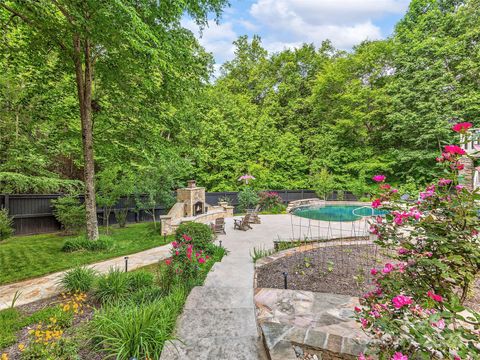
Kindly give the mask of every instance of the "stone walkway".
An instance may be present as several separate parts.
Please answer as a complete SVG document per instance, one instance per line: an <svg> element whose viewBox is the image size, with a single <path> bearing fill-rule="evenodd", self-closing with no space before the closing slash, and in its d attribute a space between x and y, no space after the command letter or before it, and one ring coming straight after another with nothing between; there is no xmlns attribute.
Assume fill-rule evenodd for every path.
<svg viewBox="0 0 480 360"><path fill-rule="evenodd" d="M253 288L254 274L254 266L250 254L254 247L261 248L272 248L274 240L279 237L288 238L291 234L291 223L289 215L261 215L262 224L252 225L253 230L243 231L233 230L233 219L227 219L226 226L227 235L220 236L219 240L230 253L220 263L216 263L208 275L204 285L193 289L187 300L183 315L177 320L176 340L167 344L161 356L161 360L208 360L212 359L221 360L267 360L260 337L256 322Z"/></svg>
<svg viewBox="0 0 480 360"><path fill-rule="evenodd" d="M20 297L16 302L16 306L27 304L39 300L48 298L58 294L62 291L58 285L65 271L62 271L41 277L10 284L0 286L0 310L8 308L11 304L16 292L20 292ZM128 264L128 271L155 263L169 256L170 249L170 245L166 245L141 252L129 255ZM87 265L101 273L107 272L110 268L114 267L125 268L125 263L124 256L120 257L89 265Z"/></svg>

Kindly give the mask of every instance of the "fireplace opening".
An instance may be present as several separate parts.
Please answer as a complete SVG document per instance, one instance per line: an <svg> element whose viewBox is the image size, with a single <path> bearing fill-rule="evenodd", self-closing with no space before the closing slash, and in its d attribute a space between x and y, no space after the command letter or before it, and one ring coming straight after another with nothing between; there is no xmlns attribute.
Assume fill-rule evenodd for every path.
<svg viewBox="0 0 480 360"><path fill-rule="evenodd" d="M200 202L195 203L193 207L193 216L197 216L198 215L203 214L203 202L199 201Z"/></svg>

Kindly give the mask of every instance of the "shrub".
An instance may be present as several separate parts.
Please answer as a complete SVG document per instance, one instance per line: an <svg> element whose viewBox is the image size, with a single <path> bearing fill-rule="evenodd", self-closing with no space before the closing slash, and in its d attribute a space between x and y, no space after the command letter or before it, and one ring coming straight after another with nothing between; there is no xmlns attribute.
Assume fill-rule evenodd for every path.
<svg viewBox="0 0 480 360"><path fill-rule="evenodd" d="M157 359L162 350L165 341L170 340L177 318L181 311L187 295L187 290L182 287L177 287L167 296L151 303L140 306L133 304L125 304L121 306L106 306L97 312L90 323L94 341L102 351L106 352L109 356L121 360L127 360L131 358L144 359Z"/></svg>
<svg viewBox="0 0 480 360"><path fill-rule="evenodd" d="M12 219L9 215L7 209L0 209L0 241L5 240L12 236L13 234L13 227L12 229L13 223Z"/></svg>
<svg viewBox="0 0 480 360"><path fill-rule="evenodd" d="M239 210L243 212L247 210L248 209L253 208L257 205L259 201L259 197L256 192L256 191L249 187L244 187L238 192L238 196L239 207L238 205Z"/></svg>
<svg viewBox="0 0 480 360"><path fill-rule="evenodd" d="M143 270L139 270L133 272L127 273L129 291L134 292L141 290L141 289L151 287L154 283L154 275L147 271Z"/></svg>
<svg viewBox="0 0 480 360"><path fill-rule="evenodd" d="M475 201L479 198L478 190L473 192L458 183L459 177L458 170L463 168L460 159L464 152L459 146L445 146L443 154L436 159L442 168L442 178L437 180L420 193L420 200L412 204L402 199L400 193L385 182L385 176L379 175L372 179L379 183L379 193L372 203L372 207L390 210L385 218L377 217L371 226L371 232L377 236L376 244L394 252L395 263L387 263L380 269L371 269L376 289L366 294L361 300L362 308L357 308L358 319L365 331L375 339L371 342L370 353L381 354L381 359L389 358L396 353L400 354L394 358L429 359L466 359L479 357L478 332L480 325L480 314L464 306L468 292L480 270L480 223L477 218Z"/></svg>
<svg viewBox="0 0 480 360"><path fill-rule="evenodd" d="M128 209L126 208L122 208L124 209L120 209L114 210L116 220L120 228L122 228L126 227L128 213Z"/></svg>
<svg viewBox="0 0 480 360"><path fill-rule="evenodd" d="M113 245L113 239L107 236L102 235L98 240L89 240L82 236L66 240L62 247L62 251L67 252L72 252L84 250L89 251L102 251L109 250Z"/></svg>
<svg viewBox="0 0 480 360"><path fill-rule="evenodd" d="M95 283L96 277L96 271L92 269L85 266L79 266L81 267L76 267L70 270L66 271L60 283L64 290L68 292L81 292L85 293L90 291Z"/></svg>
<svg viewBox="0 0 480 360"><path fill-rule="evenodd" d="M117 268L111 268L108 273L100 276L96 284L94 291L95 298L102 303L106 304L111 303L117 303L118 301L126 299L126 298L130 291L130 286L129 277L128 273L123 272Z"/></svg>
<svg viewBox="0 0 480 360"><path fill-rule="evenodd" d="M85 206L79 202L78 198L73 196L64 196L52 201L53 207L54 205L53 213L55 217L61 224L65 232L65 233L72 234L77 233L85 228L86 224L86 219Z"/></svg>
<svg viewBox="0 0 480 360"><path fill-rule="evenodd" d="M192 222L183 223L177 228L175 238L177 242L181 242L185 239L182 238L186 235L191 238L190 244L192 244L195 250L207 250L208 244L212 243L214 236L211 227L205 224Z"/></svg>
<svg viewBox="0 0 480 360"><path fill-rule="evenodd" d="M283 199L279 196L277 192L274 192L264 191L259 193L259 200L258 204L260 205L262 210L264 210L268 211L279 207L283 205Z"/></svg>

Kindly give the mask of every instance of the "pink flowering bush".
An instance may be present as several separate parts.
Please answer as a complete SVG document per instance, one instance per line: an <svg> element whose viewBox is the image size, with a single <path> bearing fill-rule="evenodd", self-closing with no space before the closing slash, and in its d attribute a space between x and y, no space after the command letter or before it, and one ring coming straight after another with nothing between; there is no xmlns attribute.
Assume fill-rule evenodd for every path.
<svg viewBox="0 0 480 360"><path fill-rule="evenodd" d="M372 207L387 210L388 214L383 217L376 217L371 225L370 231L376 236L376 243L393 254L392 261L370 271L374 279L375 289L361 297L361 307L354 308L362 328L372 337L369 349L369 356L362 354L360 359L367 359L374 354L380 359L398 360L419 359L480 359L480 314L465 307L464 303L480 271L480 223L477 213L479 205L474 202L480 199L479 192L469 190L459 182L458 172L462 169L459 159L466 153L460 146L446 145L437 161L442 175L420 194L418 201L410 202L401 199L397 191L385 182L387 178L376 175L373 180L379 182L379 192L373 201ZM463 133L470 126L463 124L453 129Z"/></svg>
<svg viewBox="0 0 480 360"><path fill-rule="evenodd" d="M273 210L278 209L283 207L283 200L279 195L277 192L269 191L263 191L258 194L259 196L259 200L258 204L259 204L262 210Z"/></svg>
<svg viewBox="0 0 480 360"><path fill-rule="evenodd" d="M202 269L203 265L207 262L210 257L203 250L199 250L195 248L191 237L185 234L183 234L180 238L172 242L171 257L161 264L160 268L162 283L160 284L164 290L168 292L174 285L179 283L186 284L194 282L199 277L199 273Z"/></svg>

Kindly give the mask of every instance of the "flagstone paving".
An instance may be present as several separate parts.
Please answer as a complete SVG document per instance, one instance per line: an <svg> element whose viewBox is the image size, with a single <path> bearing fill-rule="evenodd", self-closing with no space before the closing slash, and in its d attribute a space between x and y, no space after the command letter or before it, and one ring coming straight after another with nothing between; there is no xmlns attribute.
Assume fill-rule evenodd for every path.
<svg viewBox="0 0 480 360"><path fill-rule="evenodd" d="M20 294L19 299L15 302L15 306L25 305L30 303L57 295L62 291L58 284L62 277L65 271L54 273L41 277L10 284L0 286L0 310L10 307L14 298L16 293ZM128 269L129 271L158 262L158 261L169 257L170 249L170 245L163 246L154 248L134 254L128 255ZM86 266L94 269L100 273L106 273L111 267L125 268L125 261L124 256L100 262Z"/></svg>
<svg viewBox="0 0 480 360"><path fill-rule="evenodd" d="M217 244L221 241L223 246L230 252L221 262L215 264L209 273L203 286L194 288L188 298L183 312L177 322L176 333L177 340L167 343L162 353L161 360L208 360L212 359L221 360L264 360L268 359L263 347L255 316L255 307L253 294L254 266L250 254L254 247L259 248L273 248L273 241L279 237L288 239L291 235L291 223L289 215L261 215L262 224L252 225L253 229L246 231L233 230L233 219L227 219L226 226L227 234L219 236Z"/></svg>

